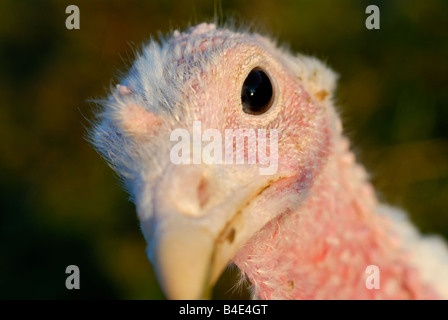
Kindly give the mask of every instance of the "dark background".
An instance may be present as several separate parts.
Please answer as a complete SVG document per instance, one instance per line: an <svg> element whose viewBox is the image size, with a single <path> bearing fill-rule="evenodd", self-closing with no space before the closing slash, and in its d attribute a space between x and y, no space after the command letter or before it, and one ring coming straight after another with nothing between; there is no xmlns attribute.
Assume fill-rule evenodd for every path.
<svg viewBox="0 0 448 320"><path fill-rule="evenodd" d="M292 50L314 55L326 61L340 76L337 99L346 132L353 142L353 149L372 175L372 180L381 199L406 209L415 223L425 233L439 233L448 238L448 18L448 1L366 1L354 0L282 1L223 1L217 4L212 1L24 1L2 0L0 6L0 297L4 299L73 299L82 298L163 299L144 252L145 244L140 232L134 208L112 172L83 138L94 106L87 99L103 97L112 82L142 43L158 33L213 19L216 10L219 21L231 18L239 24L250 24L290 45ZM215 298L247 297L247 291L232 293L231 285L234 274L228 270L221 279L215 291ZM80 267L82 289L69 291L65 287L65 268L72 263ZM365 8L370 4L379 5L381 13L381 30L367 30ZM80 8L81 30L67 30L65 8L72 3Z"/></svg>

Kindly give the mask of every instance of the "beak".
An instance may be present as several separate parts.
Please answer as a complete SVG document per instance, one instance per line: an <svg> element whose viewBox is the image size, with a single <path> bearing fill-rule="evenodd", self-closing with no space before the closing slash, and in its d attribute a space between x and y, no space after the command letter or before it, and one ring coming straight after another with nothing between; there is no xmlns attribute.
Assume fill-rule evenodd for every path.
<svg viewBox="0 0 448 320"><path fill-rule="evenodd" d="M213 257L215 249L215 239L207 230L201 227L192 227L183 223L166 225L155 234L152 240L152 244L148 248L147 254L154 267L159 282L167 298L176 300L183 299L209 299L214 282L211 278L211 274L215 272L220 272L224 266L219 266L213 263Z"/></svg>
<svg viewBox="0 0 448 320"><path fill-rule="evenodd" d="M207 166L189 165L172 166L163 179L152 191L153 197L152 201L146 201L142 195L141 200L137 199L137 209L148 244L147 254L153 266L162 288L168 299L205 299L211 297L211 290L229 261L234 257L237 251L249 238L253 233L250 229L256 224L243 218L250 205L250 199L255 198L266 188L266 180L250 184L229 186L222 174L212 173ZM144 202L152 204L152 209L145 207ZM151 215L147 215L148 210L152 211Z"/></svg>

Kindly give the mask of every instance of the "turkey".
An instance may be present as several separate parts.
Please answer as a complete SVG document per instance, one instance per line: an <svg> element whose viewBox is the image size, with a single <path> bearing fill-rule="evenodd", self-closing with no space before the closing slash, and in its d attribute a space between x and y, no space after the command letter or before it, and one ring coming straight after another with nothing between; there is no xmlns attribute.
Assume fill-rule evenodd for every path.
<svg viewBox="0 0 448 320"><path fill-rule="evenodd" d="M209 296L211 289L227 265L233 262L250 282L253 298L261 299L448 299L448 250L441 237L421 235L401 210L379 203L365 169L357 162L343 131L334 100L337 75L316 58L290 52L277 46L274 41L255 33L202 23L183 32L176 31L160 41L150 41L137 56L130 69L101 105L90 136L94 146L119 176L135 204L142 232L148 245L147 253L166 297L172 299L201 299Z"/></svg>

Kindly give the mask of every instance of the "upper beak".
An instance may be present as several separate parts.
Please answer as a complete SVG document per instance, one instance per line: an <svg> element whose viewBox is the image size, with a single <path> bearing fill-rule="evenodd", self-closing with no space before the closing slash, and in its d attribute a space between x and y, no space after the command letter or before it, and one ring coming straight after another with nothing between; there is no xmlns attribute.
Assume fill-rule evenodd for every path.
<svg viewBox="0 0 448 320"><path fill-rule="evenodd" d="M215 281L212 277L213 273L220 273L224 266L214 263L213 258L215 250L215 239L212 234L202 227L178 224L166 225L158 230L151 240L147 253L153 265L160 284L165 294L168 299L205 299L209 298L212 286Z"/></svg>
<svg viewBox="0 0 448 320"><path fill-rule="evenodd" d="M168 299L205 299L210 297L211 290L225 267L243 243L247 241L250 234L248 226L244 218L244 213L250 204L249 199L257 196L264 187L266 182L248 185L241 185L236 189L227 186L226 191L220 190L216 176L203 166L193 165L173 166L157 187L152 203L152 215L145 219L145 206L137 204L137 208L142 224L142 228L148 242L147 254L152 263L160 284L165 294ZM221 175L219 181L226 181Z"/></svg>

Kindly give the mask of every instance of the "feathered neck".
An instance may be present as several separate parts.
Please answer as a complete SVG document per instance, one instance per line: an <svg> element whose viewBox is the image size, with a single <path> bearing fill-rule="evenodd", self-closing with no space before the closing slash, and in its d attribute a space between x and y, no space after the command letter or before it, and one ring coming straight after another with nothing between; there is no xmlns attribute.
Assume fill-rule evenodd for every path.
<svg viewBox="0 0 448 320"><path fill-rule="evenodd" d="M254 297L261 299L430 299L439 297L437 292L423 280L418 269L412 265L410 253L406 251L402 238L391 219L382 214L372 187L368 181L365 171L355 160L347 139L341 136L335 142L334 147L322 172L315 180L308 197L301 206L294 211L282 213L251 238L249 242L239 251L233 261L250 280ZM379 289L368 289L365 283L370 274L365 271L369 265L377 266L379 271Z"/></svg>

